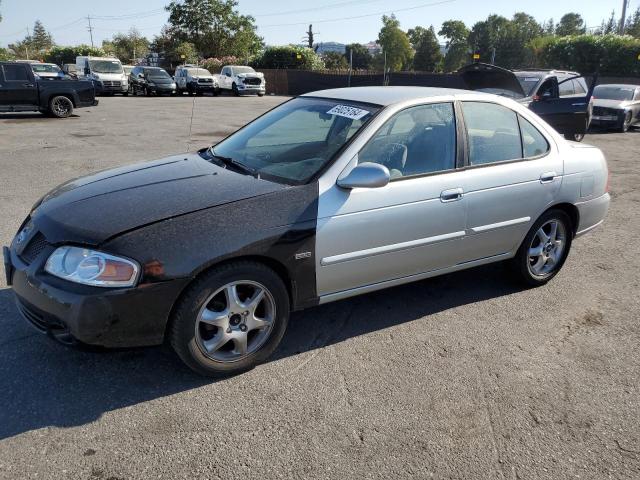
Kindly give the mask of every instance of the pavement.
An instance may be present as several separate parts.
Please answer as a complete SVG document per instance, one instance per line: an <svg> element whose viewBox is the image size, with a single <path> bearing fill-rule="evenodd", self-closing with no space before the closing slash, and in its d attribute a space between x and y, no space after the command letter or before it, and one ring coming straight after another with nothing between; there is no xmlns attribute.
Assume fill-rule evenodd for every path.
<svg viewBox="0 0 640 480"><path fill-rule="evenodd" d="M528 290L510 282L501 265L484 266L295 313L281 346L269 362L243 375L218 381L201 378L187 370L168 347L98 352L77 351L61 346L34 331L17 313L10 290L0 282L0 479L84 479L88 480L293 478L300 479L388 478L461 479L640 479L640 245L640 132L589 134L584 141L599 146L608 157L611 173L612 208L603 226L575 241L563 271L546 286ZM78 110L75 117L59 121L36 114L0 114L0 244L8 244L33 203L48 190L67 179L99 170L204 147L285 99L281 97L222 98L203 97L193 98L102 98L99 107Z"/></svg>

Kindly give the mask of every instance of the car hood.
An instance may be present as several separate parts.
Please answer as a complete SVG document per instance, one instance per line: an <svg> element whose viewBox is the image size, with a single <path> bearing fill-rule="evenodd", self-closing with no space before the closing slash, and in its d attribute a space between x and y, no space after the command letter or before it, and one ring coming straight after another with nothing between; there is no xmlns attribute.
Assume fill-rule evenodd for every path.
<svg viewBox="0 0 640 480"><path fill-rule="evenodd" d="M252 73L243 73L236 75L240 78L263 78L263 74L258 72L254 72Z"/></svg>
<svg viewBox="0 0 640 480"><path fill-rule="evenodd" d="M133 165L101 172L62 184L44 196L31 215L35 227L53 244L66 242L97 245L124 232L196 211L223 205L287 188L283 185L259 179L219 167L194 154L172 156L161 160Z"/></svg>
<svg viewBox="0 0 640 480"><path fill-rule="evenodd" d="M593 101L594 106L610 108L619 109L623 109L628 106L631 102L628 100L623 100L603 99L595 97Z"/></svg>
<svg viewBox="0 0 640 480"><path fill-rule="evenodd" d="M517 98L521 98L526 96L519 81L513 72L497 66L483 63L473 63L459 69L458 72L467 89L472 90L497 89L506 91L511 93Z"/></svg>

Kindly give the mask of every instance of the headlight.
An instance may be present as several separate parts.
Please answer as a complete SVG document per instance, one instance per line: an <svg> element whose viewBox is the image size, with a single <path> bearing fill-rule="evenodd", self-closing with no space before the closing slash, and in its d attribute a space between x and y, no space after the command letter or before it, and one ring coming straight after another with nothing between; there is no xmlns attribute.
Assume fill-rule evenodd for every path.
<svg viewBox="0 0 640 480"><path fill-rule="evenodd" d="M47 260L45 267L45 271L60 278L73 282L88 285L103 287L126 287L133 286L136 282L141 267L134 261L94 250L70 246L64 246L56 249Z"/></svg>

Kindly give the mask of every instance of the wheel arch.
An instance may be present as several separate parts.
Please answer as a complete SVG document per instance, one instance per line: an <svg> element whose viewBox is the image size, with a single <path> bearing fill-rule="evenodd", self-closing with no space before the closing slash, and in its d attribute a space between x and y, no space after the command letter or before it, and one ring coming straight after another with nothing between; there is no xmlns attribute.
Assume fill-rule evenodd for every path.
<svg viewBox="0 0 640 480"><path fill-rule="evenodd" d="M564 202L562 203L554 204L545 210L540 216L544 215L547 211L554 209L560 210L568 215L572 223L571 228L573 236L575 237L578 227L580 218L579 215L579 211L577 207L570 203Z"/></svg>
<svg viewBox="0 0 640 480"><path fill-rule="evenodd" d="M73 107L76 108L77 106L77 101L74 94L70 92L60 92L56 93L53 93L49 95L48 95L46 104L47 108L49 108L52 100L53 98L61 96L68 98L72 103Z"/></svg>
<svg viewBox="0 0 640 480"><path fill-rule="evenodd" d="M290 306L292 310L295 308L295 283L286 266L276 259L262 255L243 255L239 256L226 258L207 265L196 272L196 274L185 285L175 299L169 313L164 331L164 338L167 339L167 335L170 330L175 310L191 285L204 275L215 268L232 263L239 262L252 262L261 264L271 269L278 275L285 285L289 296Z"/></svg>

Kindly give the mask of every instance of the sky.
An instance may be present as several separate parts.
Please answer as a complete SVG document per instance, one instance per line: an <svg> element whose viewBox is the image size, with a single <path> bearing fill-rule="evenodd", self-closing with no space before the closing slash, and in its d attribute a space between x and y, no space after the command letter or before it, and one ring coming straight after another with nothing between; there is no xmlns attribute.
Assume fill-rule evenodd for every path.
<svg viewBox="0 0 640 480"><path fill-rule="evenodd" d="M469 26L493 13L509 17L519 10L534 16L540 22L552 18L557 22L563 14L571 11L580 13L589 27L596 27L615 10L617 16L621 12L623 0L489 0L320 0L301 2L297 0L239 0L238 11L255 17L259 35L270 45L301 43L309 23L313 23L317 42L364 43L376 39L381 26L380 17L394 12L405 30L417 26L433 26L438 30L442 22L451 19L462 20ZM166 22L168 15L163 8L170 0L110 0L106 2L89 2L85 0L0 0L0 11L3 19L0 25L0 47L21 39L37 19L41 20L58 45L90 44L87 15L92 17L93 39L96 45L120 32L125 32L134 26L151 40ZM640 0L629 0L628 12L640 7Z"/></svg>

